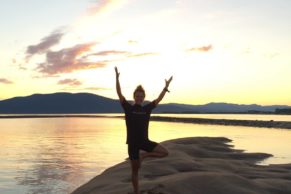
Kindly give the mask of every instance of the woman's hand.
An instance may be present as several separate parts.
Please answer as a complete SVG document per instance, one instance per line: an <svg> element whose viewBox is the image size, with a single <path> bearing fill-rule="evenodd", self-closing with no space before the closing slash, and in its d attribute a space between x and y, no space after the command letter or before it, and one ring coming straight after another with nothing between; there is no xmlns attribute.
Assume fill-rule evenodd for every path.
<svg viewBox="0 0 291 194"><path fill-rule="evenodd" d="M115 67L116 79L119 79L120 71L119 73L117 67Z"/></svg>
<svg viewBox="0 0 291 194"><path fill-rule="evenodd" d="M119 81L119 77L120 73L118 71L117 67L115 67L116 79L116 89L118 96L120 100L120 102L123 102L125 99L123 95L122 94L120 85Z"/></svg>
<svg viewBox="0 0 291 194"><path fill-rule="evenodd" d="M168 79L169 80L165 79L165 88L167 89L169 85L173 78L173 76L172 76Z"/></svg>
<svg viewBox="0 0 291 194"><path fill-rule="evenodd" d="M172 76L168 79L169 80L165 79L165 87L162 91L159 96L155 101L154 99L155 105L159 104L159 103L163 98L167 91L168 92L169 92L168 87L173 78L173 76Z"/></svg>

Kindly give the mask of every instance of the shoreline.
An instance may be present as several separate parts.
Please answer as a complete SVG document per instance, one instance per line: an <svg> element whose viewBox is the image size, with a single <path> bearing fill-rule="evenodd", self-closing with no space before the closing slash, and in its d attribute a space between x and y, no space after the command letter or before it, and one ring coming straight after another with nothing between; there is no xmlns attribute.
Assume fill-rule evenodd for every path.
<svg viewBox="0 0 291 194"><path fill-rule="evenodd" d="M277 121L269 120L271 121L255 120L246 120L226 119L217 119L197 118L186 118L172 117L168 117L152 116L151 119L153 121L157 121L176 122L188 123L201 124L220 125L233 126L238 126L257 127L272 128L276 128L291 129L291 122L285 121Z"/></svg>
<svg viewBox="0 0 291 194"><path fill-rule="evenodd" d="M191 123L196 124L204 124L217 125L234 126L238 126L257 127L272 128L291 129L291 122L287 121L277 121L269 120L271 121L257 120L249 120L227 119L219 119L197 118L190 118L174 117L152 116L151 117L151 121L173 122ZM120 116L100 115L90 115L74 114L76 115L68 114L53 115L47 114L42 115L36 114L37 115L32 114L30 115L0 115L0 119L4 119L25 118L79 118L124 118L124 116Z"/></svg>
<svg viewBox="0 0 291 194"><path fill-rule="evenodd" d="M249 153L235 149L229 143L233 140L223 137L189 137L170 140L160 143L168 149L170 153L168 157L164 158L148 158L144 160L139 173L140 181L141 194L170 194L201 193L214 194L218 193L231 194L235 193L238 194L257 193L264 194L280 194L291 193L291 163L287 164L272 164L267 166L259 165L256 163L272 156L271 154L261 153ZM130 165L128 159L107 169L102 173L73 191L72 194L83 194L87 193L102 194L114 194L119 193L132 194L132 188L130 174Z"/></svg>

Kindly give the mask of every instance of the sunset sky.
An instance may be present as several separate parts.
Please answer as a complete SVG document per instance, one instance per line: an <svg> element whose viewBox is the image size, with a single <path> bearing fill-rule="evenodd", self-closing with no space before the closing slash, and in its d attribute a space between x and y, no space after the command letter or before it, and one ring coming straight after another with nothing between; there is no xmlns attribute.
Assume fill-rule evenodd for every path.
<svg viewBox="0 0 291 194"><path fill-rule="evenodd" d="M164 86L164 79L173 75L173 81L169 87L170 93L164 98L163 103L173 102L191 104L205 104L211 102L223 102L243 104L279 105L291 105L291 0L283 0L145 0L52 0L48 1L30 0L2 0L0 8L1 27L0 46L0 100L18 96L25 96L37 93L72 92L88 92L116 99L114 66L118 66L120 73L120 80L123 94L128 99L132 99L132 92L138 84L143 84L147 94L146 99L151 100L157 97Z"/></svg>

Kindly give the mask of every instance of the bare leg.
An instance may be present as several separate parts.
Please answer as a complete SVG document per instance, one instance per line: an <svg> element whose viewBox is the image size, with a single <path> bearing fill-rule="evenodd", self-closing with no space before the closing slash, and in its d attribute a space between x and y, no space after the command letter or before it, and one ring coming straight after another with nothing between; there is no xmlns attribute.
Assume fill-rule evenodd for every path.
<svg viewBox="0 0 291 194"><path fill-rule="evenodd" d="M134 190L134 194L140 194L139 190L138 177L138 172L140 165L140 161L138 160L131 160L132 176L132 183Z"/></svg>
<svg viewBox="0 0 291 194"><path fill-rule="evenodd" d="M151 152L142 153L140 159L141 161L146 158L149 157L158 157L160 158L168 156L169 153L167 149L161 145L159 144L154 148L155 149Z"/></svg>

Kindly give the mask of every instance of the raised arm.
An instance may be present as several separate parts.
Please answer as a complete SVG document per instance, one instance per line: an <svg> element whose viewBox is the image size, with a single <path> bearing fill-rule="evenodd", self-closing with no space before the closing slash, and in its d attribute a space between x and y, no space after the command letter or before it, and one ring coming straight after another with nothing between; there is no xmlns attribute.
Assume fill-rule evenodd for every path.
<svg viewBox="0 0 291 194"><path fill-rule="evenodd" d="M165 87L164 88L157 99L155 101L156 106L163 98L165 96L166 92L169 92L168 88L171 81L172 81L173 77L172 75L167 81L165 78Z"/></svg>
<svg viewBox="0 0 291 194"><path fill-rule="evenodd" d="M116 89L118 96L120 100L120 102L124 101L125 99L121 92L121 89L119 79L120 71L119 73L117 67L115 67L116 79Z"/></svg>

